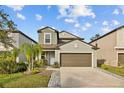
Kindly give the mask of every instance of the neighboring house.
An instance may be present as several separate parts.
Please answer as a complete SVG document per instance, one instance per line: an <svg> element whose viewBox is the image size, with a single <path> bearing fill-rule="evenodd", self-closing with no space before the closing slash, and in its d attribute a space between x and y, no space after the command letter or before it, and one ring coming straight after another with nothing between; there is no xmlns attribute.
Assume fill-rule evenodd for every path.
<svg viewBox="0 0 124 93"><path fill-rule="evenodd" d="M120 64L124 64L124 26L122 26L118 28L113 30L113 31L110 32L102 36L97 39L94 40L89 43L93 45L97 44L100 49L98 50L97 51L97 60L98 62L102 61L106 62L104 63L112 66L119 66Z"/></svg>
<svg viewBox="0 0 124 93"><path fill-rule="evenodd" d="M96 61L95 50L93 48L94 46L83 41L83 39L68 32L64 31L60 32L50 27L45 27L43 28L38 30L39 40L39 45L40 43L42 47L44 52L44 56L46 60L47 60L49 65L51 65L55 63L53 62L57 62L61 65L59 66L66 67L96 67Z"/></svg>
<svg viewBox="0 0 124 93"><path fill-rule="evenodd" d="M20 31L16 31L10 32L8 31L9 34L8 35L13 38L14 42L13 45L15 46L13 47L20 48L21 45L25 43L34 44L38 43L32 39L28 36L22 32ZM18 59L17 57L17 62L22 61L26 61L26 56L25 58L24 54L20 53ZM12 47L8 48L9 49L4 48L4 47L1 43L0 45L0 51L8 51L12 50Z"/></svg>

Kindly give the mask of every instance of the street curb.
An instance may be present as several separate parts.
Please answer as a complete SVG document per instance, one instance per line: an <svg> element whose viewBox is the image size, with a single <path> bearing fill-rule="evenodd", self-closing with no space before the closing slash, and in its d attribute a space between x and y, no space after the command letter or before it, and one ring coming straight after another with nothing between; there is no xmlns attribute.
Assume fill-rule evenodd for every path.
<svg viewBox="0 0 124 93"><path fill-rule="evenodd" d="M124 77L122 76L120 76L116 74L110 72L100 68L95 68L97 69L98 69L98 70L110 75L122 80L124 80Z"/></svg>

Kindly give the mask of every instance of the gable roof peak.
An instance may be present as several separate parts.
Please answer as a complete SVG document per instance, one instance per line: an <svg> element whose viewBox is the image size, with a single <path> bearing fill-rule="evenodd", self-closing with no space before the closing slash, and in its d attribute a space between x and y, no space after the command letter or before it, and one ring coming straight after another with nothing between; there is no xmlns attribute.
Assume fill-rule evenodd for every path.
<svg viewBox="0 0 124 93"><path fill-rule="evenodd" d="M59 31L54 28L49 26L46 26L42 28L37 31L38 33L43 32L41 31L48 28L54 30L56 32L57 32Z"/></svg>
<svg viewBox="0 0 124 93"><path fill-rule="evenodd" d="M83 40L85 39L83 38L82 38L69 32L64 30L58 33L63 33L64 32L73 36L77 38L79 38Z"/></svg>

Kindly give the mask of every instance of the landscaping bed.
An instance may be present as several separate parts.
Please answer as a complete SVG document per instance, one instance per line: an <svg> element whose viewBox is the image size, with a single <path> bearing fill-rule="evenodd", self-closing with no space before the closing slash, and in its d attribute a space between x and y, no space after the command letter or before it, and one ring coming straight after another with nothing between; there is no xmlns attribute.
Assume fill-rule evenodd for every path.
<svg viewBox="0 0 124 93"><path fill-rule="evenodd" d="M32 88L47 87L48 85L48 83L52 72L50 71L45 70L40 73L32 74L17 73L13 74L0 74L0 87L7 88ZM42 73L48 73L46 74L40 74Z"/></svg>
<svg viewBox="0 0 124 93"><path fill-rule="evenodd" d="M124 77L124 67L114 67L107 65L104 64L100 66L102 67L99 67L110 72Z"/></svg>

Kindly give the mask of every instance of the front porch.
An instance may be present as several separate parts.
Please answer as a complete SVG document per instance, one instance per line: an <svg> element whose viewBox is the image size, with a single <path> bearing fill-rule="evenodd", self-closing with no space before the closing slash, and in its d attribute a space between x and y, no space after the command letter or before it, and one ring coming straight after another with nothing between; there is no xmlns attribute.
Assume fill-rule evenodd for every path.
<svg viewBox="0 0 124 93"><path fill-rule="evenodd" d="M46 60L48 64L48 66L50 66L54 64L54 63L59 61L56 60L56 51L55 50L51 50L47 51L49 50L44 50L43 52L42 59Z"/></svg>

